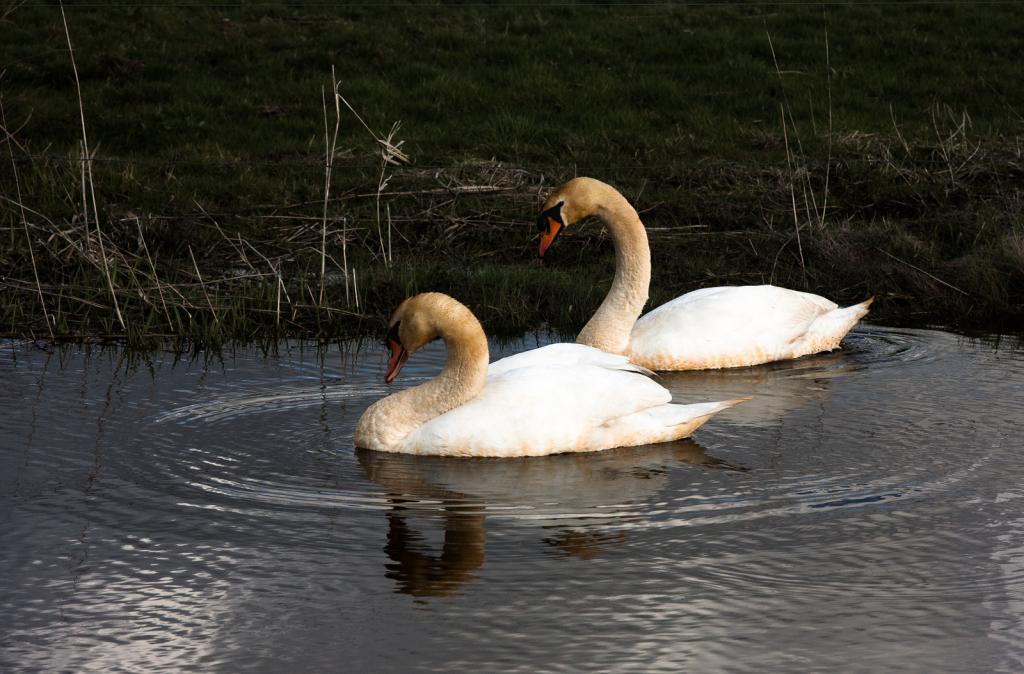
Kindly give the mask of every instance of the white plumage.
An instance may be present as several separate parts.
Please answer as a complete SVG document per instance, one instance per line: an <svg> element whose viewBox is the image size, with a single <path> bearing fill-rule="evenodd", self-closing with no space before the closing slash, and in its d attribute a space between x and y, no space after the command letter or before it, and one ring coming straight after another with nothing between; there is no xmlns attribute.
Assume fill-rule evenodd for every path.
<svg viewBox="0 0 1024 674"><path fill-rule="evenodd" d="M660 306L638 320L647 300L651 274L650 251L645 228L634 208L612 187L591 178L577 177L551 192L537 223L542 232L541 256L563 228L585 217L596 215L610 231L616 252L616 274L605 301L577 337L577 342L627 357L632 364L655 370L687 370L746 366L797 357L838 347L843 336L867 313L871 300L840 310L835 303L816 295L770 286L715 287L696 290Z"/></svg>
<svg viewBox="0 0 1024 674"><path fill-rule="evenodd" d="M632 364L627 357L608 353L587 345L567 343L549 345L503 358L490 364L488 371L488 377L521 367L545 365L592 365L611 370L636 372L648 375L654 374L649 370Z"/></svg>
<svg viewBox="0 0 1024 674"><path fill-rule="evenodd" d="M406 300L392 316L392 326L399 325L398 340L391 343L394 352L412 351L440 335L448 351L448 364L434 380L376 402L364 414L357 425L356 445L370 449L430 455L507 457L590 451L668 441L686 437L716 413L741 400L689 405L671 404L671 393L636 370L625 358L580 345L556 344L512 356L488 366L486 342L478 322L466 308L444 295L430 293ZM391 363L405 362L396 355Z"/></svg>
<svg viewBox="0 0 1024 674"><path fill-rule="evenodd" d="M838 347L841 339L867 311L868 302L845 308L817 295L767 285L705 288L689 293L664 304L640 318L632 327L629 340L629 358L654 370L680 370L746 366L798 357Z"/></svg>

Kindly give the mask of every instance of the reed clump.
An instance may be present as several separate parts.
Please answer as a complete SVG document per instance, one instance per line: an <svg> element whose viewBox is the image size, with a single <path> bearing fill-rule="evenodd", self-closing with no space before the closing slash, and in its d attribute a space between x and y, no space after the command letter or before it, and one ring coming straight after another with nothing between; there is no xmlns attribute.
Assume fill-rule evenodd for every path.
<svg viewBox="0 0 1024 674"><path fill-rule="evenodd" d="M579 173L616 186L637 207L650 232L654 271L650 307L704 285L770 283L816 292L848 304L875 295L871 316L1001 327L1024 326L1021 136L1021 6L743 5L649 7L569 5L539 9L510 6L350 6L178 5L114 8L0 2L0 334L55 339L97 335L141 345L171 340L187 346L296 337L331 339L374 332L402 297L428 288L456 295L480 316L490 334L512 334L544 326L572 335L603 299L614 270L611 243L594 220L571 228L538 266L534 218L546 191ZM327 63L345 64L325 86Z"/></svg>
<svg viewBox="0 0 1024 674"><path fill-rule="evenodd" d="M537 185L520 170L506 170L498 164L451 172L419 171L402 173L397 189L381 190L379 181L322 202L289 202L262 205L243 213L206 208L198 199L176 213L142 214L109 203L104 187L125 178L105 172L103 163L93 170L99 185L96 215L74 212L75 157L62 166L52 161L22 165L9 161L2 172L24 184L35 200L46 191L64 192L65 217L51 216L6 196L0 209L1 235L7 244L0 258L3 317L7 335L118 338L136 346L169 339L210 346L224 341L302 337L339 338L365 333L407 294L431 287L465 296L473 288L502 315L512 306L510 318L495 327L508 331L518 315L525 323L527 306L539 300L540 287L519 298L505 291L528 285L516 270L473 263L488 253L461 252L463 240L498 231L494 246L508 240L505 230L522 223L500 215L500 206L466 213L451 211L457 199L466 194L481 204L488 195L504 202L536 201ZM383 245L375 215L380 198L386 199L394 235L389 245Z"/></svg>
<svg viewBox="0 0 1024 674"><path fill-rule="evenodd" d="M162 212L139 211L123 193L146 190L145 178L119 164L93 163L95 209L81 209L81 158L21 162L11 153L0 172L5 184L21 185L21 201L4 195L0 209L0 294L5 335L116 338L141 346L169 340L198 345L292 337L334 339L375 332L402 298L428 289L450 293L468 303L492 333L510 335L545 326L571 336L602 301L614 270L611 241L595 219L568 230L539 267L534 221L539 203L549 189L571 176L488 161L471 161L445 170L393 167L384 189L379 173L334 189L328 200L285 198L232 211L214 198L192 198L165 187L169 202ZM1021 213L1024 166L1017 144L997 137L914 145L899 137L845 133L833 139L847 159L844 163L671 169L638 181L636 173L600 174L635 203L650 233L654 269L650 307L690 290L721 284L772 283L822 294L844 303L875 296L874 315L951 324L964 321L1007 327L1024 325L1024 220ZM384 226L376 214L391 213Z"/></svg>

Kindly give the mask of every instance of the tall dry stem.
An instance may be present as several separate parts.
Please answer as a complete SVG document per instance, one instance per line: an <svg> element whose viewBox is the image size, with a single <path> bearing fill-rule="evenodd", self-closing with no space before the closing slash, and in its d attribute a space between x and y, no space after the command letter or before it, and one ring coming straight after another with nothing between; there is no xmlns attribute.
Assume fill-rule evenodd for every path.
<svg viewBox="0 0 1024 674"><path fill-rule="evenodd" d="M322 88L325 128L325 150L326 154L325 169L325 182L321 254L320 297L319 302L322 306L325 280L327 216L332 167L336 149L336 144L340 120L340 110L338 88L334 67L332 65L332 83L333 99L336 115L336 123L332 141L329 130L325 93ZM348 301L347 250L346 237L342 236L344 272L346 283L346 304Z"/></svg>
<svg viewBox="0 0 1024 674"><path fill-rule="evenodd" d="M224 239L238 254L241 261L256 274L256 269L250 264L241 247L233 242L224 232L217 221L210 215L196 199L193 199L193 202L199 209L213 224ZM140 238L141 236L141 227L140 229Z"/></svg>
<svg viewBox="0 0 1024 674"><path fill-rule="evenodd" d="M385 250L380 214L380 198L382 193L390 179L391 176L385 177L385 166L382 166L381 177L378 184L376 198L376 215L378 234L381 250L382 257L385 264L388 262Z"/></svg>
<svg viewBox="0 0 1024 674"><path fill-rule="evenodd" d="M152 272L153 278L157 286L163 308L169 325L173 325L167 306L165 297L163 292L163 288L158 276L156 269L146 243L143 231L141 227L141 222L138 217L135 218L139 233L139 238L141 242Z"/></svg>
<svg viewBox="0 0 1024 674"><path fill-rule="evenodd" d="M788 101L788 97L774 50L773 44L765 22L766 33L780 85L784 103L782 114L785 135L785 118L788 110L791 126L793 127L795 139L803 162L806 166L806 158L795 122ZM817 212L816 198L811 184L809 171L803 171L801 184L804 195L805 208L807 212L809 225L810 223L810 210L812 203L816 214ZM790 153L787 139L787 163L791 162ZM810 195L810 202L807 200Z"/></svg>
<svg viewBox="0 0 1024 674"><path fill-rule="evenodd" d="M280 325L280 319L281 295L283 288L283 281L281 278L280 273L277 277L278 284L277 282L275 321L275 325Z"/></svg>
<svg viewBox="0 0 1024 674"><path fill-rule="evenodd" d="M82 145L85 156L82 160L87 164L90 191L92 198L95 226L99 245L102 264L118 320L123 330L126 329L112 281L106 258L99 221L91 168L92 157L89 153L84 115L84 109L81 92L80 82L74 59L73 49L62 1L60 5L65 32L75 79L80 112L80 117L82 129ZM84 177L83 179L83 192L84 190ZM88 209L86 205L86 218Z"/></svg>
<svg viewBox="0 0 1024 674"><path fill-rule="evenodd" d="M791 161L790 151L788 143L788 136L786 128L785 111L780 103L780 111L782 115L782 120L787 158L787 163L790 168L791 177L790 182L790 186L795 228L795 232L798 243L798 248L800 255L803 283L806 288L806 276L805 265L800 234L800 226L798 220L797 209L795 201L795 193L793 185L794 180Z"/></svg>
<svg viewBox="0 0 1024 674"><path fill-rule="evenodd" d="M390 255L385 250L383 233L380 215L380 198L390 179L386 172L388 165L399 166L403 163L410 163L410 158L400 149L404 141L395 142L395 136L401 126L401 121L394 123L387 136L379 136L373 132L349 103L344 98L339 96L340 100L344 103L371 135L380 146L381 158L381 175L378 183L376 195L376 219L382 256L386 264L390 264ZM390 240L390 218L389 220L389 242Z"/></svg>
<svg viewBox="0 0 1024 674"><path fill-rule="evenodd" d="M352 270L352 275L353 289L355 301L355 307L357 312L361 311L360 310L357 281L357 273L355 267Z"/></svg>
<svg viewBox="0 0 1024 674"><path fill-rule="evenodd" d="M84 231L85 245L82 247L91 255L91 239L89 229L86 170L86 155L82 141L79 141L81 178Z"/></svg>
<svg viewBox="0 0 1024 674"><path fill-rule="evenodd" d="M0 22L5 21L8 16L28 0L22 0L19 2L17 1L11 2L0 7Z"/></svg>
<svg viewBox="0 0 1024 674"><path fill-rule="evenodd" d="M951 185L956 185L956 179L951 160L949 151L938 128L936 117L936 110L939 104L935 103L932 107L931 113L933 125L941 153L947 166L951 181ZM955 136L955 132L950 137L950 142Z"/></svg>
<svg viewBox="0 0 1024 674"><path fill-rule="evenodd" d="M253 244L248 241L244 241L252 250L266 262L277 279L276 317L275 322L278 326L280 324L281 300L282 293L284 294L286 301L294 306L288 294L283 281L282 269L283 265L281 262L275 267L265 255L256 248ZM239 237L240 244L243 240Z"/></svg>
<svg viewBox="0 0 1024 674"><path fill-rule="evenodd" d="M909 156L910 154L910 150L909 146L902 136L895 119L893 108L891 102L889 105L891 120L892 120L897 137L906 154Z"/></svg>
<svg viewBox="0 0 1024 674"><path fill-rule="evenodd" d="M833 117L831 87L831 80L830 59L827 26L827 17L826 10L823 6L823 19L825 36L826 66L827 84L829 108L829 126L828 149L828 157L826 165L826 177L824 190L823 203L820 219L820 227L824 230L828 196L828 191L831 165L831 161L833 137Z"/></svg>
<svg viewBox="0 0 1024 674"><path fill-rule="evenodd" d="M189 253L201 287L215 321L215 323L220 323L215 309L206 290L205 284L199 271L191 246L188 246Z"/></svg>
<svg viewBox="0 0 1024 674"><path fill-rule="evenodd" d="M393 142L394 137L402 123L396 121L387 137L382 143L382 163L381 176L378 186L376 198L376 216L382 256L386 264L390 264L389 257L385 251L380 214L380 198L391 177L385 177L387 164L399 165L396 159L408 161L407 157L398 149L405 141ZM390 240L390 214L389 216L389 242Z"/></svg>
<svg viewBox="0 0 1024 674"><path fill-rule="evenodd" d="M28 225L20 189L20 180L17 169L17 166L13 156L13 145L9 144L9 152L15 179L19 206L21 211L22 219L26 236L26 243L29 251L40 302L51 340L54 338L53 330L42 290L35 258L31 234ZM7 125L5 111L3 104L2 97L0 97L0 119L3 123L5 130Z"/></svg>

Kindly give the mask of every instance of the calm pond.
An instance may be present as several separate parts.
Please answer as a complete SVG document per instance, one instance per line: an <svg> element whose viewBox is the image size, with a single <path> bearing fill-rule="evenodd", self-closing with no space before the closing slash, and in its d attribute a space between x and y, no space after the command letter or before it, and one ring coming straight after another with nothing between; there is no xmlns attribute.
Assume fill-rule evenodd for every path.
<svg viewBox="0 0 1024 674"><path fill-rule="evenodd" d="M665 373L660 380L681 403L758 396L713 418L688 441L587 454L518 459L423 458L358 451L351 445L355 423L366 406L383 396L384 347L373 342L322 351L294 346L268 357L256 349L206 360L81 345L49 352L7 341L0 354L0 669L6 672L232 671L279 672L537 671L1016 672L1024 668L1024 353L1016 337L970 339L943 332L864 327L844 340L844 350L776 365L705 373ZM433 376L444 363L444 346L437 342L412 358L391 391Z"/></svg>

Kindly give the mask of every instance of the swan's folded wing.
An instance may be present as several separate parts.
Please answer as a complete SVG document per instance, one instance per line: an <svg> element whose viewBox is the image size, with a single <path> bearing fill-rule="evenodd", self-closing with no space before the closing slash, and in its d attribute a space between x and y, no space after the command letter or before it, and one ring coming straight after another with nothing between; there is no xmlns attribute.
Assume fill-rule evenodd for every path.
<svg viewBox="0 0 1024 674"><path fill-rule="evenodd" d="M834 303L815 295L769 286L742 286L705 289L685 295L657 308L637 321L630 334L631 355L636 361L654 369L683 369L745 365L787 357L794 344L802 340L816 319L836 308Z"/></svg>
<svg viewBox="0 0 1024 674"><path fill-rule="evenodd" d="M689 436L712 416L723 410L750 399L743 398L735 400L682 405L678 404L669 404L656 406L610 421L594 430L589 442L596 447L630 446L670 441Z"/></svg>
<svg viewBox="0 0 1024 674"><path fill-rule="evenodd" d="M637 321L631 337L643 333L656 332L709 341L740 331L749 334L771 333L774 338L789 341L803 335L816 318L837 308L835 303L816 295L766 285L708 288L688 293L657 308Z"/></svg>
<svg viewBox="0 0 1024 674"><path fill-rule="evenodd" d="M503 373L490 375L481 393L471 401L426 423L405 439L403 452L484 456L517 456L540 455L584 449L594 429L614 419L668 403L672 394L644 376L590 365L539 365L509 370Z"/></svg>
<svg viewBox="0 0 1024 674"><path fill-rule="evenodd" d="M647 369L629 363L628 357L610 354L590 346L570 343L561 343L548 345L503 358L490 364L488 371L488 377L506 373L512 370L527 367L549 365L563 365L567 366L590 365L612 370L621 370L651 374Z"/></svg>

